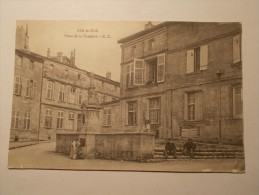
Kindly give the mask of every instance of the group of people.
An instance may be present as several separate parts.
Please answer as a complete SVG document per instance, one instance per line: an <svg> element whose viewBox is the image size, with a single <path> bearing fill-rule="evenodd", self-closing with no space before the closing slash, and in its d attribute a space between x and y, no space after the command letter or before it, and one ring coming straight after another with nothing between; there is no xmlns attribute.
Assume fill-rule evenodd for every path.
<svg viewBox="0 0 259 195"><path fill-rule="evenodd" d="M192 139L188 139L183 146L182 153L183 151L183 154L190 157L190 159L194 158L194 154L196 149L196 145L193 141ZM165 145L165 147L164 154L167 159L168 155L173 155L173 156L176 160L177 156L177 149L173 141L173 139L170 139Z"/></svg>
<svg viewBox="0 0 259 195"><path fill-rule="evenodd" d="M76 160L74 159L79 159L83 157L83 154L81 146L79 139L74 139L71 144L71 146L69 158L73 159Z"/></svg>

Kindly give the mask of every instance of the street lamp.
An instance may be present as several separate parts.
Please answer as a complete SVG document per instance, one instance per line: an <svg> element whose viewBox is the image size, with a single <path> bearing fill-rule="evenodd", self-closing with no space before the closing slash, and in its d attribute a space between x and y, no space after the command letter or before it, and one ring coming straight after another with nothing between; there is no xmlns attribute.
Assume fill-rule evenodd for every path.
<svg viewBox="0 0 259 195"><path fill-rule="evenodd" d="M220 70L219 69L216 73L219 80L219 143L220 145L222 140L222 136L221 121L221 81L222 71Z"/></svg>

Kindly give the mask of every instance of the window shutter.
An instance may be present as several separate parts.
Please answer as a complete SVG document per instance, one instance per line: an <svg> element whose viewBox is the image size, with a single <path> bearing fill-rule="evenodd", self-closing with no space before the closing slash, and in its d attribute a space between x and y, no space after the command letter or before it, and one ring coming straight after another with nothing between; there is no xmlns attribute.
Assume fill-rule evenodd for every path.
<svg viewBox="0 0 259 195"><path fill-rule="evenodd" d="M202 92L199 92L195 93L195 117L196 115L195 120L202 120Z"/></svg>
<svg viewBox="0 0 259 195"><path fill-rule="evenodd" d="M205 46L201 46L200 49L200 70L206 70L208 66L208 45L203 45Z"/></svg>
<svg viewBox="0 0 259 195"><path fill-rule="evenodd" d="M144 60L136 59L134 59L134 85L143 85L143 76L144 64Z"/></svg>
<svg viewBox="0 0 259 195"><path fill-rule="evenodd" d="M125 103L125 125L128 125L128 103Z"/></svg>
<svg viewBox="0 0 259 195"><path fill-rule="evenodd" d="M240 34L234 37L233 38L233 63L236 63L241 61L241 38Z"/></svg>
<svg viewBox="0 0 259 195"><path fill-rule="evenodd" d="M33 83L33 97L35 98L36 97L37 83L35 80Z"/></svg>
<svg viewBox="0 0 259 195"><path fill-rule="evenodd" d="M184 119L185 121L188 120L188 94L186 93L184 93Z"/></svg>
<svg viewBox="0 0 259 195"><path fill-rule="evenodd" d="M164 82L165 72L165 54L160 54L162 55L158 55L157 58L157 83Z"/></svg>
<svg viewBox="0 0 259 195"><path fill-rule="evenodd" d="M194 71L194 50L188 50L187 53L187 73L195 72Z"/></svg>

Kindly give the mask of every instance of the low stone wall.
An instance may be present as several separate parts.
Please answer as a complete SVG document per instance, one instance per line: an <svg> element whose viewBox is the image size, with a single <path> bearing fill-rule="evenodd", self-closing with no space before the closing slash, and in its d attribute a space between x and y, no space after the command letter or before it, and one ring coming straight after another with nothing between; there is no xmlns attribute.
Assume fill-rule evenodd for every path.
<svg viewBox="0 0 259 195"><path fill-rule="evenodd" d="M84 151L86 158L112 159L121 160L126 160L141 161L153 158L155 144L154 146L154 135L150 133L101 133L97 134L91 133L59 133L56 137L56 152L67 154L71 153L70 152L71 144L74 139L79 139L82 146L82 150Z"/></svg>
<svg viewBox="0 0 259 195"><path fill-rule="evenodd" d="M154 135L150 133L109 133L105 134L97 134L96 136L96 140L95 157L97 158L104 159L108 159L129 160L140 161L153 158L154 146Z"/></svg>

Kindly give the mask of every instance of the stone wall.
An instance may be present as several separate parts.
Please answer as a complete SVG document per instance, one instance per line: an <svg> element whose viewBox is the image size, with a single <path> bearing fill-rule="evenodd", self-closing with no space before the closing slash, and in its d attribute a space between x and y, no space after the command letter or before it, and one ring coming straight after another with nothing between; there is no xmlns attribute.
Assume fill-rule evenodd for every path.
<svg viewBox="0 0 259 195"><path fill-rule="evenodd" d="M57 134L56 139L56 152L67 154L71 153L70 152L72 140L79 139L81 144L86 144L82 145L82 149L87 159L88 158L113 159L118 160L126 160L141 161L153 158L154 148L154 135L150 133L102 133L98 134L86 133L65 133L61 134Z"/></svg>

